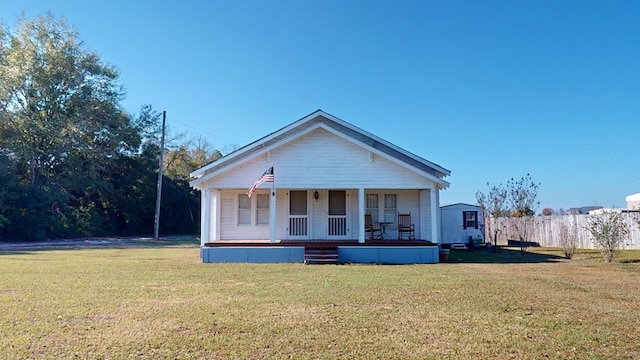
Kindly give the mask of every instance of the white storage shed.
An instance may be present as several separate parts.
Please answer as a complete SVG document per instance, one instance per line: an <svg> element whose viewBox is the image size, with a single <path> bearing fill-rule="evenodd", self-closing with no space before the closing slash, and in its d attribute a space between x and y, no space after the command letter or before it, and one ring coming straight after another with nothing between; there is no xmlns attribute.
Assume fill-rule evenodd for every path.
<svg viewBox="0 0 640 360"><path fill-rule="evenodd" d="M442 239L442 244L469 244L471 239L475 244L484 242L484 218L482 210L479 206L462 203L447 205L441 207L441 217Z"/></svg>

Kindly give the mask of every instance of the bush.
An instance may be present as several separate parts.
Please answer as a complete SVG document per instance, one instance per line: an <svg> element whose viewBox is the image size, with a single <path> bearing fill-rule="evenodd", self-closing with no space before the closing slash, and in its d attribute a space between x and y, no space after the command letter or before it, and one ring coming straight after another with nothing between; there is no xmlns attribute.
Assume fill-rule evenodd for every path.
<svg viewBox="0 0 640 360"><path fill-rule="evenodd" d="M573 255L577 245L578 236L577 229L575 221L571 221L573 222L570 224L561 223L560 228L560 244L563 250L566 259L571 259Z"/></svg>
<svg viewBox="0 0 640 360"><path fill-rule="evenodd" d="M624 248L625 242L628 238L630 234L630 230L623 217L621 212L613 210L605 211L589 215L587 228L593 237L596 245L600 250L603 256L605 262L612 262L616 255L617 250Z"/></svg>

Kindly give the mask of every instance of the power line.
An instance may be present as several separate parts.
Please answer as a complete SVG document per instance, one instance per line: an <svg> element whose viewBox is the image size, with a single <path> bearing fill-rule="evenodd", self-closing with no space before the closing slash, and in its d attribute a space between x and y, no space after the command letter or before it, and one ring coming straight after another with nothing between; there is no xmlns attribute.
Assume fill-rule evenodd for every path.
<svg viewBox="0 0 640 360"><path fill-rule="evenodd" d="M205 135L215 137L228 142L233 143L234 143L234 141L230 139L217 135L208 132L208 131L195 127L191 125L179 122L180 121L173 120L173 122L192 129L197 131Z"/></svg>

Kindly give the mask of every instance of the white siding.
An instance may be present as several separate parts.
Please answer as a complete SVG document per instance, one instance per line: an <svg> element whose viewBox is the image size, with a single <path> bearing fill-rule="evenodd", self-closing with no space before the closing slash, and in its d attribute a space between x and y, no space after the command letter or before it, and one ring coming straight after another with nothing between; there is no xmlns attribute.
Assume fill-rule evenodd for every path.
<svg viewBox="0 0 640 360"><path fill-rule="evenodd" d="M267 168L274 165L276 187L296 189L330 189L382 188L411 189L430 188L434 185L431 180L366 150L323 129L318 129L276 149L269 154L261 155L210 180L211 183L203 187L228 188L249 188ZM269 188L272 184L264 183L259 188Z"/></svg>
<svg viewBox="0 0 640 360"><path fill-rule="evenodd" d="M313 196L314 189L307 192L308 194L309 202L311 210L310 211L310 237L313 239L327 239L327 225L328 227L326 200L328 196L328 191L324 190L317 190L319 194L319 200L315 200Z"/></svg>
<svg viewBox="0 0 640 360"><path fill-rule="evenodd" d="M227 190L221 192L221 218L220 235L223 240L269 239L270 226L266 225L257 225L253 224L249 225L238 225L237 213L238 207L238 196L246 192L246 190ZM254 194L263 193L269 193L265 191L258 191ZM252 212L254 212L254 208L252 208Z"/></svg>

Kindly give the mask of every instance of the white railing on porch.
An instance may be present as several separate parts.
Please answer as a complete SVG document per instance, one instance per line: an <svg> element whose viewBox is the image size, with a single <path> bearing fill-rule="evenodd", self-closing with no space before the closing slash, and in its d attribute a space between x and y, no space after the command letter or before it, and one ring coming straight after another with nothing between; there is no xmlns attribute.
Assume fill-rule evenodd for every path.
<svg viewBox="0 0 640 360"><path fill-rule="evenodd" d="M342 215L337 216L329 216L328 221L328 236L347 236L346 216Z"/></svg>
<svg viewBox="0 0 640 360"><path fill-rule="evenodd" d="M290 216L289 221L289 236L308 236L308 218L305 214L305 216Z"/></svg>

